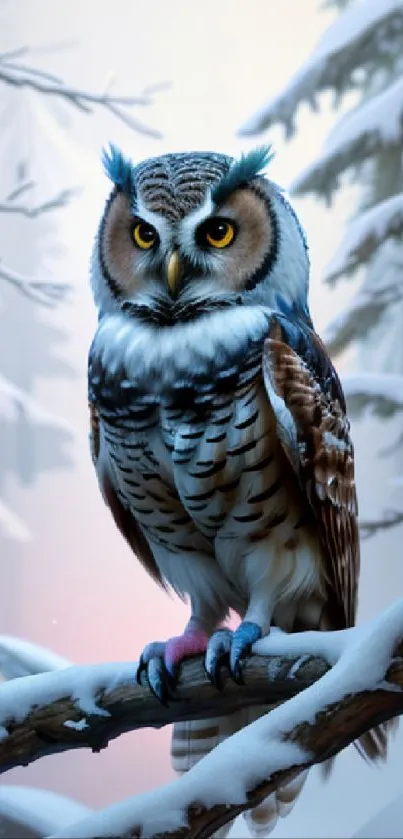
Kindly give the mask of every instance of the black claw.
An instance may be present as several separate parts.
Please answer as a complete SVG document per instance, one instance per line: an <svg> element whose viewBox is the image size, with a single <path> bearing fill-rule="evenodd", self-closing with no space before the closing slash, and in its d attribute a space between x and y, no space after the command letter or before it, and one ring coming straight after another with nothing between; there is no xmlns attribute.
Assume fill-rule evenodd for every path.
<svg viewBox="0 0 403 839"><path fill-rule="evenodd" d="M146 666L143 656L141 654L138 664L136 675L136 681L141 687L142 685L142 678L143 674L147 669L147 664Z"/></svg>
<svg viewBox="0 0 403 839"><path fill-rule="evenodd" d="M231 647L232 631L227 629L220 629L215 632L210 639L208 645L204 664L206 672L210 680L214 687L221 691L223 688L223 684L221 676L221 668L225 663L229 668L229 652Z"/></svg>
<svg viewBox="0 0 403 839"><path fill-rule="evenodd" d="M168 687L168 675L163 660L160 658L151 658L148 664L147 675L148 684L151 691L158 701L166 707L168 707L169 692Z"/></svg>
<svg viewBox="0 0 403 839"><path fill-rule="evenodd" d="M169 702L175 699L174 693L176 688L176 679L166 668L163 658L157 655L152 657L148 660L141 654L136 675L136 682L141 686L148 686L150 690L157 700L166 707L168 707Z"/></svg>

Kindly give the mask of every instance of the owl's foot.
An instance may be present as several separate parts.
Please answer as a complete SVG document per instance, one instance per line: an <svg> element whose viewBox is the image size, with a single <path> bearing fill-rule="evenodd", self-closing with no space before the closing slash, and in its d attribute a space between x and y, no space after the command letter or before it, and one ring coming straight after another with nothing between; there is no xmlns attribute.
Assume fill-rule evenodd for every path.
<svg viewBox="0 0 403 839"><path fill-rule="evenodd" d="M141 684L142 674L146 672L147 682L152 692L162 704L167 705L169 700L173 698L175 689L178 666L184 659L206 651L208 642L208 634L200 629L184 630L182 635L173 637L165 642L152 642L145 647L141 655L136 676L138 683Z"/></svg>
<svg viewBox="0 0 403 839"><path fill-rule="evenodd" d="M208 644L205 660L205 669L211 681L217 688L221 689L220 667L227 662L231 676L237 684L243 684L242 667L242 660L250 653L253 643L262 637L262 630L258 624L248 621L243 621L235 631L224 629L217 630L211 637Z"/></svg>

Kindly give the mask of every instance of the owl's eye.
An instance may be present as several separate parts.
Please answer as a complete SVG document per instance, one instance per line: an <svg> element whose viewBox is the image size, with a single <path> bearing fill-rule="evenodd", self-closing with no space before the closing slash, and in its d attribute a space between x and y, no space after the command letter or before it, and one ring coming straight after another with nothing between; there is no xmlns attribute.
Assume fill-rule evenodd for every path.
<svg viewBox="0 0 403 839"><path fill-rule="evenodd" d="M133 229L133 237L135 245L139 248L147 250L153 247L158 240L158 234L154 227L146 222L141 221L135 223Z"/></svg>
<svg viewBox="0 0 403 839"><path fill-rule="evenodd" d="M215 217L208 220L202 224L197 232L197 241L202 246L222 249L228 247L232 242L235 236L236 231L234 223L222 218Z"/></svg>

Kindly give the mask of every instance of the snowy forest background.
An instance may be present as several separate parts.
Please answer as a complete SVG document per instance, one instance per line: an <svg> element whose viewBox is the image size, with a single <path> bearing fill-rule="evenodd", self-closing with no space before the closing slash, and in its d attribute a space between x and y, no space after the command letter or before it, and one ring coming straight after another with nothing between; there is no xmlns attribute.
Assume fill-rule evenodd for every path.
<svg viewBox="0 0 403 839"><path fill-rule="evenodd" d="M184 624L185 608L154 589L117 534L99 496L87 448L86 355L95 320L88 284L88 261L97 221L108 190L99 162L100 147L112 139L135 159L165 151L198 147L236 153L268 139L277 151L270 175L289 190L309 236L312 261L311 304L316 325L325 338L343 378L353 419L363 543L359 620L371 617L403 593L400 539L403 520L403 168L403 0L340 0L319 6L315 0L284 0L274 17L269 3L233 1L230 7L205 0L202 10L181 0L157 0L151 5L115 0L114 8L88 0L49 4L44 0L0 0L0 319L0 556L2 579L0 594L0 671L6 679L73 661L81 663L135 658L148 639L175 633ZM170 778L167 732L141 731L119 739L98 756L79 752L50 757L2 777L0 792L0 835L43 836L78 818L82 813L155 786ZM392 747L387 767L368 769L350 747L339 757L330 783L325 786L314 771L291 815L275 828L274 836L400 836L403 817L401 731ZM120 103L115 97L141 98L139 102Z"/></svg>

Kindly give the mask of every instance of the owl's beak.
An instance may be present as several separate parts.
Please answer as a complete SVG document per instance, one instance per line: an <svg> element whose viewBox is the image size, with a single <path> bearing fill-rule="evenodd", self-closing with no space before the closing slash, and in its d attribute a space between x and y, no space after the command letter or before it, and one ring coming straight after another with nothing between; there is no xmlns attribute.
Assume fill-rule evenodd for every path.
<svg viewBox="0 0 403 839"><path fill-rule="evenodd" d="M178 289L179 282L181 274L181 264L179 255L178 250L174 250L170 256L167 265L167 282L169 290L172 296L176 296Z"/></svg>

